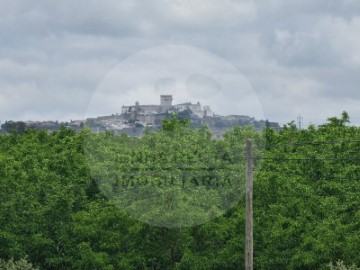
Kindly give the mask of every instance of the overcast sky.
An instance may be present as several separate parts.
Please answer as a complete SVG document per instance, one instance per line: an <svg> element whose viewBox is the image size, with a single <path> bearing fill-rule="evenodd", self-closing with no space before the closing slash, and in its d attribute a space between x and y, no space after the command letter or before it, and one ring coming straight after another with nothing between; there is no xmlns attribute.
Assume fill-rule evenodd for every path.
<svg viewBox="0 0 360 270"><path fill-rule="evenodd" d="M0 121L11 120L67 120L121 112L121 106L132 104L138 101L142 104L159 104L159 94L173 94L174 104L187 101L210 106L218 115L246 114L279 122L283 124L295 119L301 113L305 123L322 123L327 117L338 116L346 109L355 125L360 123L360 0L258 0L254 1L238 0L90 0L60 1L38 0L32 1L0 0Z"/></svg>

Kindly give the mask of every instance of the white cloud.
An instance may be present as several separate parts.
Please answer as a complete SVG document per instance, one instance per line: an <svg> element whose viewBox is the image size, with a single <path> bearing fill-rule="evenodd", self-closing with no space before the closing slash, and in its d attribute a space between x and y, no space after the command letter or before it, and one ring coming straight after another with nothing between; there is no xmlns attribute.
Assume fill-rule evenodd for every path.
<svg viewBox="0 0 360 270"><path fill-rule="evenodd" d="M214 0L201 0L197 1L185 0L180 0L174 1L164 0L164 2L169 5L169 12L168 10L169 17L175 18L176 22L182 24L187 24L193 27L200 26L208 27L210 25L230 25L237 24L244 21L253 21L256 17L256 6L254 1L246 0L242 1L222 0L224 1Z"/></svg>
<svg viewBox="0 0 360 270"><path fill-rule="evenodd" d="M319 29L326 33L329 42L336 52L338 54L342 56L342 63L345 65L353 65L359 67L360 65L360 16L357 16L350 19L337 18L333 18L329 17L322 21Z"/></svg>

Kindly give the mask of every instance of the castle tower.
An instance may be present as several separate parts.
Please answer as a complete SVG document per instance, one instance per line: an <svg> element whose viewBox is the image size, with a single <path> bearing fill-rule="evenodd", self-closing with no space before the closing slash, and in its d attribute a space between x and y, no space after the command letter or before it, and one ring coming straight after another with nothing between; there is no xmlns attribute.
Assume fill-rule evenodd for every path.
<svg viewBox="0 0 360 270"><path fill-rule="evenodd" d="M161 95L160 98L160 105L164 107L171 107L172 105L172 99L173 101L172 95Z"/></svg>
<svg viewBox="0 0 360 270"><path fill-rule="evenodd" d="M203 108L204 112L204 116L211 117L215 116L213 115L215 114L211 111L210 106L204 106Z"/></svg>

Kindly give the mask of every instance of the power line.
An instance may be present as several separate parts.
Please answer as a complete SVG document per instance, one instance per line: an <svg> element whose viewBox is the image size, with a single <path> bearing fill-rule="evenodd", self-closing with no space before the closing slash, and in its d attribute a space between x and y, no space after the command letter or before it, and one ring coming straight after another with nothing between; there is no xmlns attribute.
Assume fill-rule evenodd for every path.
<svg viewBox="0 0 360 270"><path fill-rule="evenodd" d="M318 150L313 149L308 151L306 150L296 149L298 150L292 150L277 152L266 151L256 152L259 156L274 155L280 155L293 156L302 157L300 156L319 155L328 156L329 152L329 149L321 148L323 149L316 149ZM359 154L360 156L360 149L356 150L344 149L344 151L333 151L331 148L331 154L349 155L354 154Z"/></svg>
<svg viewBox="0 0 360 270"><path fill-rule="evenodd" d="M304 142L292 142L284 144L277 144L269 145L265 145L261 147L257 147L257 149L269 149L278 147L291 146L297 146L316 145L330 144L349 143L360 143L360 140L341 140L337 141L322 141Z"/></svg>
<svg viewBox="0 0 360 270"><path fill-rule="evenodd" d="M308 160L315 161L320 160L318 161L325 160L360 160L360 158L272 158L260 157L256 157L252 159L259 160L269 160L286 161L303 161Z"/></svg>
<svg viewBox="0 0 360 270"><path fill-rule="evenodd" d="M317 180L345 180L356 181L360 181L360 178L353 178L337 176L319 175L302 173L298 172L292 172L280 170L274 170L260 169L258 170L254 170L254 172L262 172L278 174L282 174L286 175L297 176L307 178L317 178Z"/></svg>

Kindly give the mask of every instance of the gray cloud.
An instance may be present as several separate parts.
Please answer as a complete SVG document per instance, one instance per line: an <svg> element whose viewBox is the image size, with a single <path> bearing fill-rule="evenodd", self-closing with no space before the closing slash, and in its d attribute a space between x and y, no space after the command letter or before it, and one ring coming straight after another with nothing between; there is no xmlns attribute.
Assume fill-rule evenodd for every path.
<svg viewBox="0 0 360 270"><path fill-rule="evenodd" d="M360 93L359 89L360 43L360 2L356 0L289 1L285 0L250 1L214 0L203 1L174 0L143 1L139 0L119 1L114 0L92 1L85 0L56 2L41 0L36 1L0 0L0 115L0 121L11 119L55 119L64 120L84 116L99 85L116 66L142 51L155 46L178 45L194 46L210 52L237 68L239 73L247 78L261 103L267 118L285 123L295 119L300 112L308 122L316 122L347 110L359 123ZM256 106L254 98L247 99L237 86L229 84L223 89L215 76L209 77L202 72L191 74L188 82L193 93L177 90L174 94L175 100L208 103L221 114L236 114L251 113L251 107ZM146 83L151 73L149 69L166 65L160 54L136 64L143 67L139 72L128 73L126 78L119 78L117 84L125 95L118 100L104 98L101 102L112 104L108 109L118 109L125 103L140 99L157 103L159 91L163 92L165 87L173 87L177 83L170 77L161 73L152 87ZM179 75L186 73L190 67L202 63L201 71L206 70L206 64L194 55L189 59L173 58L179 61L175 67ZM142 90L126 92L134 82L143 85ZM236 100L241 100L244 105L236 107ZM219 65L216 72L227 72ZM213 99L206 97L215 93L219 96ZM99 114L104 112L103 107L98 109Z"/></svg>

